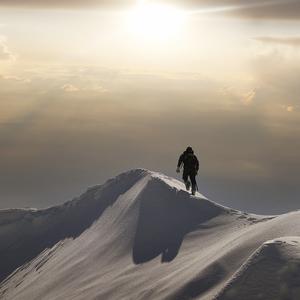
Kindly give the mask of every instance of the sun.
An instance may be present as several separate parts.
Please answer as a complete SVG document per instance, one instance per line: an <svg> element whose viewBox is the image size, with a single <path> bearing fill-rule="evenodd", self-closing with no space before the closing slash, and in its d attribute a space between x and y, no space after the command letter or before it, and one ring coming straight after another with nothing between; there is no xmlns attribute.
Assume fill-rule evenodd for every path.
<svg viewBox="0 0 300 300"><path fill-rule="evenodd" d="M171 38L179 34L182 28L186 17L185 12L175 7L166 5L159 4L139 3L133 10L128 13L128 22L129 28L132 33L145 40L166 40Z"/></svg>

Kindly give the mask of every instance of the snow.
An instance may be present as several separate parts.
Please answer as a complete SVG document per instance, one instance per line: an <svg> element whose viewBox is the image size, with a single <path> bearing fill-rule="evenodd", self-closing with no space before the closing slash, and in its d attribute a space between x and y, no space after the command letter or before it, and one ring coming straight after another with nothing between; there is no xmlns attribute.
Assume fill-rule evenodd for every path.
<svg viewBox="0 0 300 300"><path fill-rule="evenodd" d="M268 241L262 244L250 257L236 273L216 299L243 299L247 300L258 299L300 299L300 237L283 237Z"/></svg>
<svg viewBox="0 0 300 300"><path fill-rule="evenodd" d="M85 193L64 205L41 210L8 210L0 211L0 298L9 300L66 299L239 299L292 299L299 299L300 274L299 257L300 212L294 212L278 216L260 216L237 211L220 205L209 200L199 193L193 196L186 192L182 183L165 175L142 169L137 169L122 174L104 184L89 188Z"/></svg>

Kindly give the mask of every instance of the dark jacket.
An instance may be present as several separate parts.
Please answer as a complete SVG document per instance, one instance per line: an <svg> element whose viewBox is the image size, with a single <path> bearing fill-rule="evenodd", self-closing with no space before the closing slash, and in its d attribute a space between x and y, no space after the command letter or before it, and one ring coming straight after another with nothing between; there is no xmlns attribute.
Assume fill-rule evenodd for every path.
<svg viewBox="0 0 300 300"><path fill-rule="evenodd" d="M184 171L185 172L198 172L199 168L199 162L196 156L193 152L188 152L186 151L182 153L178 161L177 167L180 168L180 167L183 163Z"/></svg>

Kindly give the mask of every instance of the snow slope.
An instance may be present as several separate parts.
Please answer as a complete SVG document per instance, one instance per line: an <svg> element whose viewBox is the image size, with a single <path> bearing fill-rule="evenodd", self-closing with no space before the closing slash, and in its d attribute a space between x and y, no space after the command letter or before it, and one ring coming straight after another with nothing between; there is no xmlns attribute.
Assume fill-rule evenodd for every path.
<svg viewBox="0 0 300 300"><path fill-rule="evenodd" d="M226 286L217 299L242 299L246 300L263 299L300 299L300 237L284 237L265 242L262 246L258 248L250 258L246 262Z"/></svg>
<svg viewBox="0 0 300 300"><path fill-rule="evenodd" d="M300 212L294 212L276 217L251 215L218 205L199 194L192 196L185 191L183 185L176 180L154 172L139 169L124 173L102 185L91 188L81 196L60 206L42 210L10 210L0 211L0 299L29 300L52 299L219 299L271 299L300 299L299 237L300 231Z"/></svg>

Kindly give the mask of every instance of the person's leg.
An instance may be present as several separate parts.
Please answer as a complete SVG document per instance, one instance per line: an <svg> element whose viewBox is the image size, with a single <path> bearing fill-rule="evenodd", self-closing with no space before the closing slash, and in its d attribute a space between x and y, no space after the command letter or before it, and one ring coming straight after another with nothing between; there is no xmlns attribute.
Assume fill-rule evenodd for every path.
<svg viewBox="0 0 300 300"><path fill-rule="evenodd" d="M192 194L195 195L197 188L196 178L196 174L193 172L189 174L190 180L191 178L192 188Z"/></svg>
<svg viewBox="0 0 300 300"><path fill-rule="evenodd" d="M182 177L185 184L187 190L191 189L190 188L190 181L188 179L188 175L189 177L188 171L187 173L185 169L183 172L183 177Z"/></svg>

